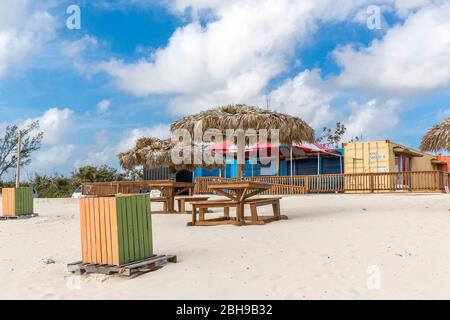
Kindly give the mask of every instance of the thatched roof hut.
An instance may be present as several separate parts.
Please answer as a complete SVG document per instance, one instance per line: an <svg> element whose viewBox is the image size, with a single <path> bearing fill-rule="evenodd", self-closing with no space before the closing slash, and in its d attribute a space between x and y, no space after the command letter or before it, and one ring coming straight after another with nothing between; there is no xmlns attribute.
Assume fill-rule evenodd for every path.
<svg viewBox="0 0 450 320"><path fill-rule="evenodd" d="M127 170L131 170L138 166L143 166L146 168L151 169L163 167L168 167L177 171L180 170L184 170L193 171L197 165L208 168L221 167L222 165L215 164L209 165L204 164L199 165L189 164L174 164L172 160L172 150L175 145L170 139L161 139L150 137L144 137L139 139L138 139L134 147L129 151L118 154L119 162L122 168Z"/></svg>
<svg viewBox="0 0 450 320"><path fill-rule="evenodd" d="M194 115L187 116L173 123L171 127L171 131L182 129L186 129L193 135L195 130L201 123L203 132L209 129L218 129L224 133L228 129L241 129L245 130L252 129L256 130L267 129L279 129L279 142L283 144L291 145L295 143L307 142L312 143L315 141L314 130L304 121L300 118L256 107L244 105L230 105L201 112Z"/></svg>
<svg viewBox="0 0 450 320"><path fill-rule="evenodd" d="M421 144L420 149L424 151L431 151L436 152L444 150L450 151L450 117L446 118L441 124L433 126L426 134L423 138Z"/></svg>
<svg viewBox="0 0 450 320"><path fill-rule="evenodd" d="M118 156L120 164L124 169L130 170L138 166L144 166L148 168L155 168L167 166L171 165L171 152L173 145L169 139L165 140L150 137L138 139L134 148L126 152L120 153Z"/></svg>

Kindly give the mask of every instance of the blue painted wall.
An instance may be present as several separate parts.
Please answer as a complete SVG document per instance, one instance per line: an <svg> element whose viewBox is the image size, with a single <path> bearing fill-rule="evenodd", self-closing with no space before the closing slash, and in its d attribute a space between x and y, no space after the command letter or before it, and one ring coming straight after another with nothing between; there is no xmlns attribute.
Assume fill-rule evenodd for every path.
<svg viewBox="0 0 450 320"><path fill-rule="evenodd" d="M317 170L318 163L317 158L311 158L307 159L293 160L294 174L297 175L317 175L318 171ZM337 174L341 172L341 168L340 157L321 157L319 166L320 170L320 174ZM248 160L244 166L243 177L252 177L252 166L253 168L253 176L260 176L263 165L259 164L261 163L251 165ZM227 164L225 169L223 171L224 176L227 178L237 178L238 174L238 169L237 160L234 160L233 163ZM195 177L219 177L219 169L213 169L197 168L195 172ZM290 161L280 161L280 176L290 176ZM273 175L277 176L278 170L276 167Z"/></svg>

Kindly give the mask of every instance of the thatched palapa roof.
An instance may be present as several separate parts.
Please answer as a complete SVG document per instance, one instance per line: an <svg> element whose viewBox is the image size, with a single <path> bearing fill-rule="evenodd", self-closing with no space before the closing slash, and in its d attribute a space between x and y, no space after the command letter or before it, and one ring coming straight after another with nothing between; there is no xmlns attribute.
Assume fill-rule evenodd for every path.
<svg viewBox="0 0 450 320"><path fill-rule="evenodd" d="M150 137L148 138L142 138L137 140L135 147L128 151L118 155L120 164L124 169L130 170L137 166L144 166L148 168L155 168L167 166L171 165L171 152L173 145L169 139L165 140Z"/></svg>
<svg viewBox="0 0 450 320"><path fill-rule="evenodd" d="M230 105L201 112L197 114L188 116L172 124L171 129L172 132L179 129L187 129L192 135L201 122L203 132L209 129L218 129L224 133L228 129L241 129L245 130L252 129L256 130L267 129L279 129L279 143L291 145L295 143L307 142L312 143L315 141L314 130L304 121L300 118L256 107L244 105Z"/></svg>
<svg viewBox="0 0 450 320"><path fill-rule="evenodd" d="M421 144L420 149L424 151L431 151L436 152L444 150L450 151L450 116L440 124L433 126L426 134L423 138Z"/></svg>
<svg viewBox="0 0 450 320"><path fill-rule="evenodd" d="M143 166L150 169L164 167L171 167L177 170L186 170L193 171L198 166L209 168L220 167L223 165L217 164L206 165L205 163L201 164L174 164L172 161L172 150L175 145L169 138L164 140L151 137L144 137L137 140L135 147L128 151L118 154L120 164L123 169L130 170L138 166ZM190 162L194 163L193 157Z"/></svg>

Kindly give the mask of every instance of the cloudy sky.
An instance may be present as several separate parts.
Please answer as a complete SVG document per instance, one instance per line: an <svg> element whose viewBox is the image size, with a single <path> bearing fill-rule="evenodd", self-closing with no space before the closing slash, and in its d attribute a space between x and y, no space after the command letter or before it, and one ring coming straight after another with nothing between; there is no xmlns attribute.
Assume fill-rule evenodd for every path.
<svg viewBox="0 0 450 320"><path fill-rule="evenodd" d="M0 0L0 131L13 122L22 125L39 118L45 138L42 150L35 155L33 164L25 169L26 173L67 173L77 166L85 164L109 164L117 167L116 154L132 145L139 136L167 136L170 123L181 116L219 105L238 103L265 106L268 100L272 109L300 116L320 131L323 126L333 126L338 120L346 124L349 136L362 135L364 139L388 139L417 147L421 136L427 128L450 115L450 0L172 0L60 1ZM69 30L66 25L68 7L74 4L81 8L81 29ZM380 13L380 29L377 25L377 9Z"/></svg>

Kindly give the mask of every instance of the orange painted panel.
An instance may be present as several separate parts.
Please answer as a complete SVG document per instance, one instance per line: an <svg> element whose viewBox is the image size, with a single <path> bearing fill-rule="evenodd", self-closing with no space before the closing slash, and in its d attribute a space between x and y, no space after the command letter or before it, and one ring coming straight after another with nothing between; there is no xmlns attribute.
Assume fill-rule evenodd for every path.
<svg viewBox="0 0 450 320"><path fill-rule="evenodd" d="M95 223L94 204L94 198L90 198L92 199L88 199L89 207L89 212L90 220L89 218L90 227L91 241L90 245L91 255L91 260L88 262L95 263L96 263L97 259L96 242Z"/></svg>
<svg viewBox="0 0 450 320"><path fill-rule="evenodd" d="M106 242L107 262L109 265L113 264L112 252L111 233L111 214L110 210L111 206L111 199L104 199L105 213L105 224Z"/></svg>
<svg viewBox="0 0 450 320"><path fill-rule="evenodd" d="M7 216L7 217L11 216L15 216L15 189L13 188L3 188L2 191L2 212L3 216Z"/></svg>
<svg viewBox="0 0 450 320"><path fill-rule="evenodd" d="M101 238L100 217L100 199L98 198L94 198L94 213L95 229L95 233L96 243L95 241L96 258L95 263L101 264L102 262Z"/></svg>
<svg viewBox="0 0 450 320"><path fill-rule="evenodd" d="M103 198L99 198L99 214L100 232L100 236L101 244L100 242L101 252L101 263L104 264L108 264L107 246L106 239L106 223L105 204L105 200L107 200Z"/></svg>
<svg viewBox="0 0 450 320"><path fill-rule="evenodd" d="M80 201L80 212L81 242L82 254L82 258L83 262L88 260L87 247L88 249L87 242L87 233L86 212L86 208L85 201Z"/></svg>

